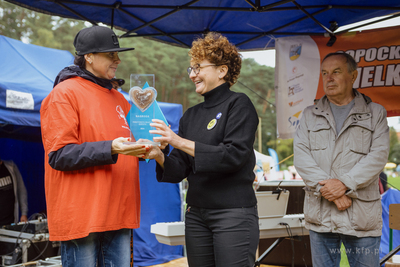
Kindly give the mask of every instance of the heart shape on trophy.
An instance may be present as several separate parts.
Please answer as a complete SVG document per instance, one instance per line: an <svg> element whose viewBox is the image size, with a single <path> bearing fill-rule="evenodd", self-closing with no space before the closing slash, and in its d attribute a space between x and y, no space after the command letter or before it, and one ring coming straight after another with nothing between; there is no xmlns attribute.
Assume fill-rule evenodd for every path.
<svg viewBox="0 0 400 267"><path fill-rule="evenodd" d="M151 87L147 87L143 89L138 86L135 86L131 88L129 92L130 98L134 104L136 106L143 112L149 108L151 104L155 101L157 96L157 92L155 88Z"/></svg>

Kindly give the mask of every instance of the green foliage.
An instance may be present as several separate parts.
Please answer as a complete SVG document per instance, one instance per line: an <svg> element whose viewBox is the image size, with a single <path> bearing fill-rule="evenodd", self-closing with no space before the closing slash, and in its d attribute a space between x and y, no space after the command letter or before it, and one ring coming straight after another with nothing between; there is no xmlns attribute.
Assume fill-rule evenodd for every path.
<svg viewBox="0 0 400 267"><path fill-rule="evenodd" d="M189 65L190 59L188 55L188 49L181 48L168 45L144 38L121 38L119 44L123 47L135 47L135 51L120 53L120 57L122 61L118 68L117 76L126 80L126 86L123 86L123 89L128 91L130 86L129 82L130 78L130 74L155 74L155 86L158 92L157 100L162 102L177 103L182 104L184 110L202 101L202 98L196 94L194 85L188 76L186 70Z"/></svg>
<svg viewBox="0 0 400 267"><path fill-rule="evenodd" d="M21 40L22 37L25 37L24 34L27 34L28 29L27 22L31 20L30 16L32 15L32 12L30 11L4 1L5 0L0 0L0 19L2 23L0 25L0 34L8 37L16 39Z"/></svg>
<svg viewBox="0 0 400 267"><path fill-rule="evenodd" d="M73 46L74 37L78 31L85 27L84 21L73 21L69 19L65 19L57 17L53 17L42 15L35 21L35 26L32 25L32 31L29 36L32 44L69 51L73 54L75 54L75 50Z"/></svg>
<svg viewBox="0 0 400 267"><path fill-rule="evenodd" d="M0 0L0 19L2 22L0 25L0 34L11 38L24 41L33 44L58 49L67 50L74 54L73 40L75 35L80 29L84 28L85 23L82 21L75 21L68 19L61 18L35 12L4 1L5 0Z"/></svg>
<svg viewBox="0 0 400 267"><path fill-rule="evenodd" d="M268 155L267 149L272 146L268 146L269 141L276 138L276 120L275 107L269 103L275 104L274 79L274 68L268 67L257 63L252 59L244 59L242 63L241 73L238 82L231 88L233 91L245 93L251 100L257 111L259 117L262 130L261 131L261 137L262 149L258 148L259 138L259 134L256 132L255 149L258 151Z"/></svg>
<svg viewBox="0 0 400 267"><path fill-rule="evenodd" d="M274 147L275 145L275 149L278 155L280 161L286 159L285 161L280 164L280 169L287 169L287 167L293 165L293 157L289 157L294 154L293 153L293 139L275 139L277 140L272 140L267 144L271 147Z"/></svg>
<svg viewBox="0 0 400 267"><path fill-rule="evenodd" d="M389 160L391 162L397 163L395 164L400 164L400 143L395 144L392 148L391 146Z"/></svg>
<svg viewBox="0 0 400 267"><path fill-rule="evenodd" d="M390 147L391 147L398 143L399 142L398 140L397 133L394 127L390 127L390 133L389 131L390 137Z"/></svg>
<svg viewBox="0 0 400 267"><path fill-rule="evenodd" d="M399 162L400 160L400 155L398 151L398 146L396 149L396 145L399 143L396 130L392 127L390 127L389 136L390 134L390 146L389 157L389 161L394 162L395 162L396 158ZM396 162L397 164L399 163L397 162Z"/></svg>
<svg viewBox="0 0 400 267"><path fill-rule="evenodd" d="M388 179L388 187L394 188L400 190L400 176L393 177L392 175L387 175Z"/></svg>

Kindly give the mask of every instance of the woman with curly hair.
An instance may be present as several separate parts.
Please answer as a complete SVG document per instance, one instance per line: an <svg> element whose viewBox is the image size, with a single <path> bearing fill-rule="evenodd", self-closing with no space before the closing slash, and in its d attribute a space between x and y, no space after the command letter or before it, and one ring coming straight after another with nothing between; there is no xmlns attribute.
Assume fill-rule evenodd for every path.
<svg viewBox="0 0 400 267"><path fill-rule="evenodd" d="M157 178L159 182L180 183L186 176L189 184L186 200L187 206L185 217L185 236L188 262L190 267L226 266L235 267L253 266L259 238L257 203L253 188L255 159L253 147L258 121L258 116L252 102L245 94L233 92L229 88L238 80L242 60L237 48L221 35L211 32L203 38L195 40L189 53L191 59L188 73L196 88L196 92L204 97L204 102L188 109L180 120L178 136L160 120L153 120L152 126L157 129L149 132L162 135L153 139L157 142L168 143L175 148L168 156L155 146L145 156L157 160Z"/></svg>

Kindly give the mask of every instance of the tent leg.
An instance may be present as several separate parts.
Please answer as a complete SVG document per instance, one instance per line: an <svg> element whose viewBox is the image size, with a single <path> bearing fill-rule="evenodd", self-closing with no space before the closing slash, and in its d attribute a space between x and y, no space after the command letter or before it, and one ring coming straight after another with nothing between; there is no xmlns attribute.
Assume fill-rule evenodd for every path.
<svg viewBox="0 0 400 267"><path fill-rule="evenodd" d="M400 244L399 246L392 250L380 260L380 267L383 264L394 255L399 251L400 251Z"/></svg>
<svg viewBox="0 0 400 267"><path fill-rule="evenodd" d="M271 253L273 249L277 246L285 239L284 237L280 237L258 258L254 265L256 267L257 267L261 266L261 262L267 255Z"/></svg>

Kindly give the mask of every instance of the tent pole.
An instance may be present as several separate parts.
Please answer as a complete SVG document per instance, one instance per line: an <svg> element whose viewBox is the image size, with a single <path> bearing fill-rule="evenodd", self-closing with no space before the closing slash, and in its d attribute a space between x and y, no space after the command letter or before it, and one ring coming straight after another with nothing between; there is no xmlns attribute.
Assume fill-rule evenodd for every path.
<svg viewBox="0 0 400 267"><path fill-rule="evenodd" d="M300 5L295 1L293 1L293 5L294 3L298 8L300 10L304 13L315 22L320 26L327 32L329 33L329 35L333 36L334 34L331 30L326 27L320 22L316 19L309 13Z"/></svg>
<svg viewBox="0 0 400 267"><path fill-rule="evenodd" d="M130 30L123 35L128 35L133 32L135 32L143 28L153 24L154 23L179 11L182 10L181 7L178 6L173 10L157 18L152 20L152 21L147 22L140 26L134 29ZM194 0L189 3L188 3L183 6L189 6L201 0Z"/></svg>
<svg viewBox="0 0 400 267"><path fill-rule="evenodd" d="M56 3L67 10L74 14L82 19L82 20L87 21L94 25L98 25L97 23L87 18L81 14L72 9L65 5L57 1L54 2Z"/></svg>

